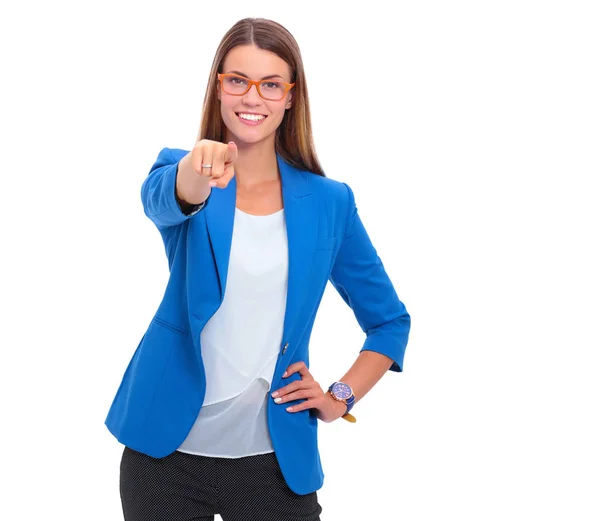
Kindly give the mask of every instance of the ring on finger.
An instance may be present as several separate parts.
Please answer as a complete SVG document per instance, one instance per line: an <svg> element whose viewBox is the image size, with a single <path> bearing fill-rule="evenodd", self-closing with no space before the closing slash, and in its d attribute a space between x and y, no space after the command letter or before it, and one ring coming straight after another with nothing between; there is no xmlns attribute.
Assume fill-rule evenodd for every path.
<svg viewBox="0 0 600 521"><path fill-rule="evenodd" d="M212 164L202 164L201 167L204 168L212 168Z"/></svg>

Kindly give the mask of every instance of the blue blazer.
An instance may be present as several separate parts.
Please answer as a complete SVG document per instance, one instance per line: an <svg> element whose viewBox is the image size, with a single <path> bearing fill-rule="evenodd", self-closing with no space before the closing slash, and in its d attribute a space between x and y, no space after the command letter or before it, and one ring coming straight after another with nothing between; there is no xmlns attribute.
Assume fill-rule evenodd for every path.
<svg viewBox="0 0 600 521"><path fill-rule="evenodd" d="M204 400L206 379L201 353L200 332L220 305L224 296L236 203L235 176L225 189L213 189L203 209L191 216L183 214L174 195L178 163L189 151L165 148L160 153L141 189L144 212L158 228L164 242L170 273L164 296L128 365L105 422L109 430L122 444L156 458L164 457L176 450L186 437L198 415ZM390 371L402 371L410 320L358 215L352 190L347 184L294 168L278 156L289 250L288 291L281 348L272 379L272 388L276 389L301 378L298 372L283 380L282 375L290 364L303 360L309 367L309 344L312 327L326 285L329 280L353 311L366 337L362 350L379 352L393 359ZM317 442L318 419L310 410L292 413L268 399L268 425L274 450L287 484L296 494L308 494L321 488L324 477ZM288 403L293 406L304 400L295 400Z"/></svg>

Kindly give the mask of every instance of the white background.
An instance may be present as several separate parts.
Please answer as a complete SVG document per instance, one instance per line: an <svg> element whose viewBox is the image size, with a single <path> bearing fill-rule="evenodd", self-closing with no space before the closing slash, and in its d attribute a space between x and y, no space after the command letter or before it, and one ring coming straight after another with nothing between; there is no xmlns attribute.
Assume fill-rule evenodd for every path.
<svg viewBox="0 0 600 521"><path fill-rule="evenodd" d="M446 2L228 2L23 2L0 11L2 180L0 198L2 240L0 358L2 485L1 519L121 520L118 482L121 447L103 424L126 365L161 299L169 273L160 236L141 209L140 187L162 146L190 149L196 135L209 68L219 41L233 23L247 16L264 16L284 24L298 40L305 60L317 151L328 176L352 185L362 219L413 321L403 374L390 373L354 408L359 423L320 424L319 439L326 478L319 495L324 520L600 520L599 383L599 191L594 186L600 172L599 19L593 2L562 1ZM365 337L348 308L330 285L322 302L311 342L311 370L323 387L343 375L357 355Z"/></svg>

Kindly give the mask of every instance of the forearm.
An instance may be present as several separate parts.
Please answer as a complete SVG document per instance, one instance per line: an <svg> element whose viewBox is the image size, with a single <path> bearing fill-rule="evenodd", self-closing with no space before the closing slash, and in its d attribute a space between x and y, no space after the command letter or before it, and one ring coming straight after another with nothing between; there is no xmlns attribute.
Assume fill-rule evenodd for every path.
<svg viewBox="0 0 600 521"><path fill-rule="evenodd" d="M181 204L188 206L192 206L200 204L206 200L210 194L211 190L208 184L209 178L198 176L193 170L191 162L191 153L189 153L179 161L176 182L176 197Z"/></svg>
<svg viewBox="0 0 600 521"><path fill-rule="evenodd" d="M341 381L351 386L356 399L355 403L362 399L377 382L383 377L393 364L393 360L387 356L374 351L366 351L361 351L357 359L349 370L340 380Z"/></svg>

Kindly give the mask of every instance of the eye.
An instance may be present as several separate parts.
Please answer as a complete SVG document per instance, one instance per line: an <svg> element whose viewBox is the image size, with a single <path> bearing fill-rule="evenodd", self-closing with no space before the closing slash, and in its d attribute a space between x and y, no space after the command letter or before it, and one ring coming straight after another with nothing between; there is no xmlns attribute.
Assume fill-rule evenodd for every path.
<svg viewBox="0 0 600 521"><path fill-rule="evenodd" d="M264 88L271 89L278 89L282 87L282 84L278 82L268 81L267 82L263 82L262 85Z"/></svg>

